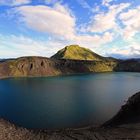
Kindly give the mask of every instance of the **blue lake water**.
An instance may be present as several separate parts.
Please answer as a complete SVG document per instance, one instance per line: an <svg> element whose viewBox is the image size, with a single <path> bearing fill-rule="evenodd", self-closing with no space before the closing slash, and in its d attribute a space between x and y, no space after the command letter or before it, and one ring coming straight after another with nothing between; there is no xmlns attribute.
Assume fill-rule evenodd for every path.
<svg viewBox="0 0 140 140"><path fill-rule="evenodd" d="M140 91L140 73L130 73L120 72L118 73L102 73L82 75L61 76L55 77L33 78L13 78L0 80L0 117L7 119L11 122L15 123L20 126L28 128L33 128L52 129L59 128L80 127L89 125L93 124L102 124L116 114L120 108L132 94Z"/></svg>

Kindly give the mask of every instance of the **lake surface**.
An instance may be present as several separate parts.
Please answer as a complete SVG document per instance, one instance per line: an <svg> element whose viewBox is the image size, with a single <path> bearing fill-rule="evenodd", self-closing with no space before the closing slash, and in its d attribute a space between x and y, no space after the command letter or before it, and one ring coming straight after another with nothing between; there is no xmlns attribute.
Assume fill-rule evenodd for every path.
<svg viewBox="0 0 140 140"><path fill-rule="evenodd" d="M56 77L32 78L13 78L0 80L0 117L7 119L11 122L13 122L20 126L28 128L44 128L50 129L59 128L78 127L85 126L93 124L99 124L103 123L115 115L120 108L132 94L140 91L140 73L130 73L121 72L117 73L102 73L82 75L60 76Z"/></svg>

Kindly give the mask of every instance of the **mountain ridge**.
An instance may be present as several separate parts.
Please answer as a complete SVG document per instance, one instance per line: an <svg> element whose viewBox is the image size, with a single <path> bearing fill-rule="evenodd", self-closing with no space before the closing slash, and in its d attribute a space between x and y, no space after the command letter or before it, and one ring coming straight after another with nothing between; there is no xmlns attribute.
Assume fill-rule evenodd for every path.
<svg viewBox="0 0 140 140"><path fill-rule="evenodd" d="M78 45L71 45L67 46L60 50L50 58L59 59L66 59L81 60L102 60L106 58L102 56L97 54L89 49L87 48L81 47Z"/></svg>
<svg viewBox="0 0 140 140"><path fill-rule="evenodd" d="M59 75L74 74L83 73L102 72L113 71L114 67L116 66L116 62L110 61L95 61L79 60L75 60L57 59L52 59L44 57L37 57L33 56L35 57L21 57L13 60L9 60L1 62L0 63L0 78L12 77L16 77L37 76L52 76Z"/></svg>
<svg viewBox="0 0 140 140"><path fill-rule="evenodd" d="M49 76L63 75L72 74L86 73L103 72L125 71L132 72L140 72L140 61L138 60L119 60L119 59L103 57L95 53L88 49L82 48L82 50L85 50L80 54L79 52L75 54L75 50L73 50L75 48L73 45L69 47L69 46L68 46L63 49L59 51L57 51L61 53L59 55L55 55L50 58L44 57L33 56L16 58L17 59L5 59L4 61L0 61L0 79L2 78L15 77L20 77ZM72 46L72 57L69 55L69 57L62 57L66 50L69 54L69 48L71 52L71 48ZM84 52L88 53L90 53L83 56ZM77 46L76 47L77 48L81 50L81 47ZM88 56L93 56L91 60L91 57Z"/></svg>

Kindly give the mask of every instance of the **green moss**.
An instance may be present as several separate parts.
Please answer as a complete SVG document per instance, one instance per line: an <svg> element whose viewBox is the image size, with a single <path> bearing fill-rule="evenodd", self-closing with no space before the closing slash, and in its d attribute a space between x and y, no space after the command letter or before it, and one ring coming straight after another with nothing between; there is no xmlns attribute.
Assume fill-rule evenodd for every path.
<svg viewBox="0 0 140 140"><path fill-rule="evenodd" d="M52 57L52 58L59 59L68 59L83 60L102 60L103 58L103 57L97 54L86 48L81 47L77 45L69 45L71 46L67 46L59 51L53 56Z"/></svg>

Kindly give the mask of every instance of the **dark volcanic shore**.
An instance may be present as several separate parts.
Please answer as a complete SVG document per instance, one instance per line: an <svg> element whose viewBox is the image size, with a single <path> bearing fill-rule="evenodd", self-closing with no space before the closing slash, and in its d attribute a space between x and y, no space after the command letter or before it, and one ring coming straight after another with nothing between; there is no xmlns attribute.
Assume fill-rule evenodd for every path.
<svg viewBox="0 0 140 140"><path fill-rule="evenodd" d="M0 140L140 140L140 109L139 111L140 103L140 92L131 97L126 104L127 105L122 106L121 110L109 121L102 126L104 127L91 127L75 129L66 129L53 131L43 130L29 130L24 128L18 127L2 119L0 119Z"/></svg>
<svg viewBox="0 0 140 140"><path fill-rule="evenodd" d="M104 126L113 126L125 124L136 123L140 123L140 92L137 93L133 95L133 96L129 98L126 104L122 106L118 113L111 119L104 124Z"/></svg>
<svg viewBox="0 0 140 140"><path fill-rule="evenodd" d="M98 127L98 128L91 127L87 128L75 129L59 130L55 131L42 131L28 130L24 128L17 127L14 125L4 120L0 119L0 140L140 140L140 124L126 125L117 127L107 128L102 128Z"/></svg>

